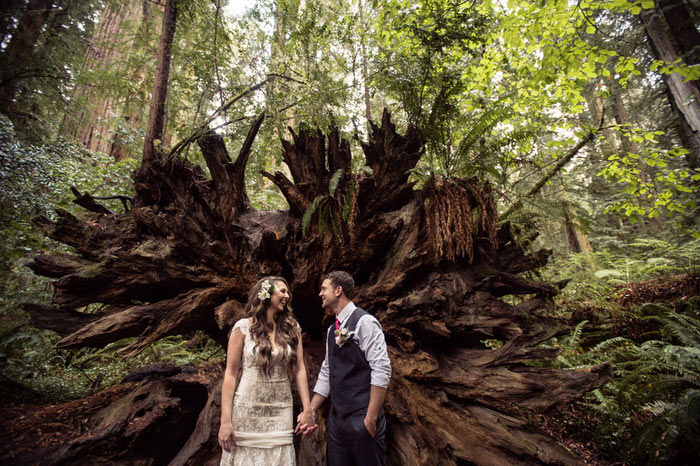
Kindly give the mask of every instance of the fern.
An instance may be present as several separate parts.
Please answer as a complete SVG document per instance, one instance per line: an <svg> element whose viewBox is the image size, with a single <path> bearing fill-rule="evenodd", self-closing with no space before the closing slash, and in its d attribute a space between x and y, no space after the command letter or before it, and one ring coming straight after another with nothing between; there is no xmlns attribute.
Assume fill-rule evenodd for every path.
<svg viewBox="0 0 700 466"><path fill-rule="evenodd" d="M578 345L580 344L583 328L589 321L587 320L583 320L583 321L576 325L576 326L571 336L571 344L574 345Z"/></svg>
<svg viewBox="0 0 700 466"><path fill-rule="evenodd" d="M318 208L324 199L324 196L318 195L311 204L306 210L302 218L302 234L306 235L311 219L314 213Z"/></svg>
<svg viewBox="0 0 700 466"><path fill-rule="evenodd" d="M329 193L330 197L334 197L338 186L344 172L345 171L341 168L342 169L337 169L332 176L329 182Z"/></svg>

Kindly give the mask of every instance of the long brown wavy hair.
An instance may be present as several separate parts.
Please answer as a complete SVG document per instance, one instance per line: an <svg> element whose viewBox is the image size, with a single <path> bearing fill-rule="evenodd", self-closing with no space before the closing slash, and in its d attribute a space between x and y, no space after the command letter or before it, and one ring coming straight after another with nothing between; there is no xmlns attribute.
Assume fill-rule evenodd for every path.
<svg viewBox="0 0 700 466"><path fill-rule="evenodd" d="M267 321L267 308L270 303L270 297L261 302L258 296L263 283L267 280L274 286L270 291L271 296L277 282L283 282L289 291L289 285L283 277L275 276L267 276L260 279L251 289L245 310L247 316L251 319L250 334L256 345L254 351L259 362L260 372L268 376L271 375L273 363L280 359L285 361L288 371L296 366L297 358L297 347L299 336L298 324L293 315L291 304L292 298L291 293L284 310L275 316L276 330L275 343L282 351L273 358L272 352L273 346L268 335L273 329L272 324Z"/></svg>

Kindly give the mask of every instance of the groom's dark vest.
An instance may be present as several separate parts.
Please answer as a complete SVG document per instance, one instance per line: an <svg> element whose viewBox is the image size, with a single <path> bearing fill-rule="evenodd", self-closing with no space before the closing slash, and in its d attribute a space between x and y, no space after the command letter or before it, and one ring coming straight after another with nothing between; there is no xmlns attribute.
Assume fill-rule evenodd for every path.
<svg viewBox="0 0 700 466"><path fill-rule="evenodd" d="M329 362L330 374L330 399L332 408L336 415L343 416L368 408L370 391L371 370L363 352L351 336L341 347L335 343L334 324L328 333ZM354 331L360 318L369 313L358 307L352 313L344 326L349 331Z"/></svg>

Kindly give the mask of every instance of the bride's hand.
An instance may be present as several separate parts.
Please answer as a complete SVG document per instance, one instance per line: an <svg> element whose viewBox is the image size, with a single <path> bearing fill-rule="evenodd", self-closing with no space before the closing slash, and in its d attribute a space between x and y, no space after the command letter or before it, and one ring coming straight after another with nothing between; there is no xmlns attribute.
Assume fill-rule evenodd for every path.
<svg viewBox="0 0 700 466"><path fill-rule="evenodd" d="M301 412L297 418L297 426L294 433L301 433L302 435L306 435L310 433L317 428L316 419L315 413L311 410Z"/></svg>
<svg viewBox="0 0 700 466"><path fill-rule="evenodd" d="M227 452L231 451L233 444L234 446L235 440L234 429L232 423L222 423L219 430L218 439L219 445Z"/></svg>

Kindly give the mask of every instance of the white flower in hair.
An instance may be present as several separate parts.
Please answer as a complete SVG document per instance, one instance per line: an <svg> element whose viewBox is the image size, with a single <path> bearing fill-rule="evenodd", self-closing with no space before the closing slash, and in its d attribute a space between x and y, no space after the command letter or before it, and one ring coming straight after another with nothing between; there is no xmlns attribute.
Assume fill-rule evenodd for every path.
<svg viewBox="0 0 700 466"><path fill-rule="evenodd" d="M273 291L274 291L274 287L270 282L269 280L265 280L262 284L259 292L258 295L259 300L264 302L266 300L270 298L272 290Z"/></svg>

